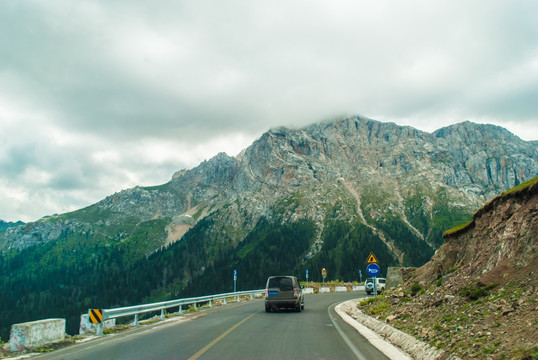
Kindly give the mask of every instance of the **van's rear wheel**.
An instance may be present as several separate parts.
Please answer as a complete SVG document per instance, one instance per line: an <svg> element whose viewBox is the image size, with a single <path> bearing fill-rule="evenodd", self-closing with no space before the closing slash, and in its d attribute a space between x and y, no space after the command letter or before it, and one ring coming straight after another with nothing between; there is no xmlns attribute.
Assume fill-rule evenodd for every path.
<svg viewBox="0 0 538 360"><path fill-rule="evenodd" d="M267 313L271 312L271 307L267 306L266 305L265 310Z"/></svg>

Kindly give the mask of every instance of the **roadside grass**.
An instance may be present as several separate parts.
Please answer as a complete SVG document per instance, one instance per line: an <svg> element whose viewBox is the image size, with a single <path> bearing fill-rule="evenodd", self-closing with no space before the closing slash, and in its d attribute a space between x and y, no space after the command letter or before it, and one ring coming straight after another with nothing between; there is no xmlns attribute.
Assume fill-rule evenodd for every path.
<svg viewBox="0 0 538 360"><path fill-rule="evenodd" d="M76 343L74 339L70 337L62 341L55 343L36 347L31 349L33 352L42 353L52 352L53 351L73 344Z"/></svg>

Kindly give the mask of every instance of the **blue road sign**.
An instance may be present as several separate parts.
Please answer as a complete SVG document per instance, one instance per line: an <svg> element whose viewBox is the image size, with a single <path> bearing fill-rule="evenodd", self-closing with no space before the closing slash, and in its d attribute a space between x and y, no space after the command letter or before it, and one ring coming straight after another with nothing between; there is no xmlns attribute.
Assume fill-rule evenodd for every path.
<svg viewBox="0 0 538 360"><path fill-rule="evenodd" d="M378 264L374 263L370 263L366 268L367 274L372 277L377 277L379 274L380 276L380 268Z"/></svg>

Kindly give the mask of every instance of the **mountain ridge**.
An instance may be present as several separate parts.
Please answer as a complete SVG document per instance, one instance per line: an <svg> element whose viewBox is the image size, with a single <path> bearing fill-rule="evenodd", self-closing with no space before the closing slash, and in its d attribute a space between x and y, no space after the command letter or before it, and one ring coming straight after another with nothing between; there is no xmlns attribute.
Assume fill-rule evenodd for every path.
<svg viewBox="0 0 538 360"><path fill-rule="evenodd" d="M293 191L295 187L312 186L336 179L344 179L345 186L355 199L359 199L357 190L351 185L357 181L371 181L372 176L381 176L380 182L389 187L394 185L387 177L414 175L418 183L425 170L435 176L429 180L446 187L458 187L465 192L474 194L473 206L477 207L486 200L536 174L538 153L537 147L516 137L507 130L497 126L474 124L468 121L442 128L430 134L407 126L400 126L393 123L383 123L363 117L353 117L332 121L325 121L296 130L280 127L269 130L236 157L220 153L192 169L177 171L168 183L152 187L134 187L109 196L86 209L96 206L110 211L109 218L126 212L127 202L135 204L137 220L149 220L155 217L190 215L197 221L207 215L210 210L209 201L215 209L215 204L238 200L245 193L253 194L263 188L278 186L284 195ZM32 246L31 238L40 239L35 243L53 240L55 235L45 237L35 233L30 238L27 231L22 231L23 235L11 237L10 244L0 237L0 250L8 247L23 248L25 244ZM267 210L272 204L254 197L258 204ZM265 211L253 211L254 219L258 219ZM505 148L515 152L516 156L508 157ZM151 195L157 190L162 201ZM405 147L412 147L413 153L406 152ZM364 217L364 211L359 211L359 217ZM399 198L399 194L395 190L394 197ZM493 138L495 145L488 144ZM328 163L336 166L324 166Z"/></svg>

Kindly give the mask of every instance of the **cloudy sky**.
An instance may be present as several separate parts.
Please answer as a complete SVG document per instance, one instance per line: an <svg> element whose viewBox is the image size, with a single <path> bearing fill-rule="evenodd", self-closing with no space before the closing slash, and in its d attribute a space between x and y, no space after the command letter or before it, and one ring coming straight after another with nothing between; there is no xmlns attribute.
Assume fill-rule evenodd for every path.
<svg viewBox="0 0 538 360"><path fill-rule="evenodd" d="M185 1L37 0L0 0L0 219L32 221L46 215L74 210L95 203L110 194L137 185L155 185L167 182L176 170L190 168L222 151L234 156L269 128L279 126L299 127L344 114L356 114L430 131L465 120L501 125L525 140L538 140L538 1L498 1L270 0Z"/></svg>

